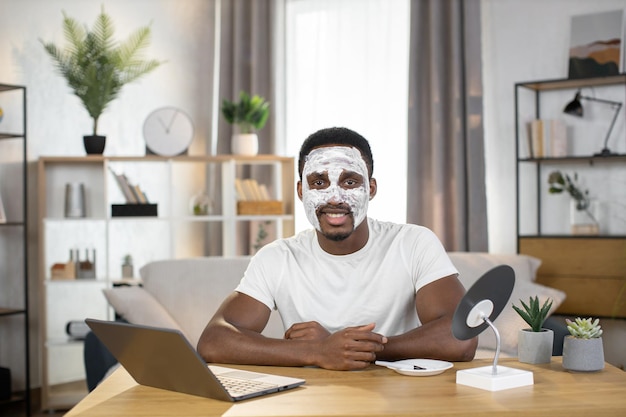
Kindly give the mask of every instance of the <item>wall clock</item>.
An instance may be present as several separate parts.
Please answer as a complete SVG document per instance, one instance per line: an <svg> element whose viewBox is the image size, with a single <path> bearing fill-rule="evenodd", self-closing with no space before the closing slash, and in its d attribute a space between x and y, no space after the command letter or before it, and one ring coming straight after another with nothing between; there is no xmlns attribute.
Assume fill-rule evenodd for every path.
<svg viewBox="0 0 626 417"><path fill-rule="evenodd" d="M173 156L182 154L186 152L193 138L193 134L194 130L191 118L182 110L175 107L164 107L155 110L149 114L144 123L143 128L143 134L146 145L147 153L151 153L163 156Z"/></svg>

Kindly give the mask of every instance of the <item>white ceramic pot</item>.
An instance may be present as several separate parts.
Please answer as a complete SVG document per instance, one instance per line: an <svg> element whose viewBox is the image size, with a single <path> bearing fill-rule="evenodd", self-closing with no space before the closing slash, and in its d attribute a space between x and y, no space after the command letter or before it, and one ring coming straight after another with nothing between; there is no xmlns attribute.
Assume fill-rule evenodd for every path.
<svg viewBox="0 0 626 417"><path fill-rule="evenodd" d="M231 152L236 155L258 155L258 136L254 132L249 134L236 134L232 136L231 143Z"/></svg>
<svg viewBox="0 0 626 417"><path fill-rule="evenodd" d="M598 371L604 369L604 355L602 337L589 339L576 338L572 336L568 336L564 338L563 353L563 359L562 363L564 368L571 371L588 372Z"/></svg>
<svg viewBox="0 0 626 417"><path fill-rule="evenodd" d="M535 332L530 329L520 329L518 332L518 358L520 362L532 364L537 364L550 363L552 354L554 335L553 331L550 329L543 329L539 332Z"/></svg>

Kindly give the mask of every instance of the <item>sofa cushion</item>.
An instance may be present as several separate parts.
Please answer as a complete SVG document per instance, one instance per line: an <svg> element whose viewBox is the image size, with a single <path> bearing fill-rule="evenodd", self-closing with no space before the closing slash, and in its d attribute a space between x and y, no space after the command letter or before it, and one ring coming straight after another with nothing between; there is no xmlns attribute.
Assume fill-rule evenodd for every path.
<svg viewBox="0 0 626 417"><path fill-rule="evenodd" d="M145 289L166 309L180 326L192 345L196 346L198 340L206 325L225 298L231 294L241 279L248 265L250 258L246 257L223 258L219 257L201 257L197 258L157 261L149 263L142 267L139 272ZM267 336L282 337L284 333L282 322L277 312L273 312L263 333Z"/></svg>
<svg viewBox="0 0 626 417"><path fill-rule="evenodd" d="M465 287L469 288L487 271L499 265L503 264L511 266L515 273L516 280L535 282L537 270L541 264L540 260L531 256L518 254L495 254L480 252L449 252L448 255L459 272L459 278Z"/></svg>
<svg viewBox="0 0 626 417"><path fill-rule="evenodd" d="M527 255L511 254L494 254L471 252L450 252L449 256L459 272L459 279L467 290L485 273L496 266L504 264L512 267L515 273L515 284L510 298L506 306L494 323L501 336L501 351L512 356L517 356L517 334L519 329L528 327L524 320L511 308L513 304L521 307L520 299L527 303L530 297L538 296L541 304L549 297L553 302L549 315L553 313L565 299L566 294L562 291L535 283L536 272L541 263L539 259ZM479 335L479 349L495 350L496 346L494 333L489 328Z"/></svg>
<svg viewBox="0 0 626 417"><path fill-rule="evenodd" d="M130 323L153 326L177 329L182 331L181 327L177 323L163 306L149 293L143 288L136 286L130 287L119 287L103 289L104 295L117 314Z"/></svg>

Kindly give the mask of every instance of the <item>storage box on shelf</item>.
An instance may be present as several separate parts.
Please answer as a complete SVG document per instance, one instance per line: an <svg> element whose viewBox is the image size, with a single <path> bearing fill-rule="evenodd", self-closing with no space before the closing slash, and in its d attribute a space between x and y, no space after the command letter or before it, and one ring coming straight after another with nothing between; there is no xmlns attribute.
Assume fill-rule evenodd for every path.
<svg viewBox="0 0 626 417"><path fill-rule="evenodd" d="M568 297L557 313L609 317L626 317L624 288L626 284L626 219L623 215L626 199L623 186L626 182L626 137L623 111L619 112L615 130L608 139L608 146L614 154L610 156L596 156L601 150L614 113L602 103L585 104L586 117L582 119L572 119L562 113L565 106L578 90L590 88L594 97L623 102L626 89L626 73L615 76L572 80L566 79L522 82L515 85L517 228L518 252L538 257L544 261L538 271L538 282L566 291ZM599 227L594 235L574 235L569 221L571 197L566 193L552 196L548 191L548 175L555 170L577 175L584 189L589 189L589 195L604 206L599 219ZM533 142L527 129L529 120L567 119L568 127L565 153L551 154L550 148L539 157L533 150Z"/></svg>
<svg viewBox="0 0 626 417"><path fill-rule="evenodd" d="M27 170L27 125L26 86L0 84L0 289L0 364L2 389L0 391L0 415L8 406L13 410L23 404L26 415L30 415L30 369L29 346L28 254L27 245L27 193L28 189Z"/></svg>
<svg viewBox="0 0 626 417"><path fill-rule="evenodd" d="M42 315L45 324L42 328L43 352L42 404L44 409L60 409L70 407L86 393L81 342L69 340L64 328L69 321L90 317L112 319L113 312L108 308L101 290L123 281L122 265L127 255L131 255L136 269L149 262L162 259L176 259L212 255L231 257L246 254L248 233L240 233L257 220L271 221L274 236L290 236L294 230L294 158L269 155L247 156L218 156L140 157L43 157L39 159L40 237L40 264L43 302ZM238 213L234 180L256 170L263 170L273 197L281 202L281 212L261 213ZM76 262L75 249L83 262L90 253L95 277L58 280L52 277L53 267ZM85 217L65 218L65 184L77 181L84 184ZM137 212L128 202L114 174L124 174L132 184L139 185L147 200ZM195 205L198 192L210 199L200 211ZM125 209L133 212L123 217ZM118 206L125 206L121 213Z"/></svg>

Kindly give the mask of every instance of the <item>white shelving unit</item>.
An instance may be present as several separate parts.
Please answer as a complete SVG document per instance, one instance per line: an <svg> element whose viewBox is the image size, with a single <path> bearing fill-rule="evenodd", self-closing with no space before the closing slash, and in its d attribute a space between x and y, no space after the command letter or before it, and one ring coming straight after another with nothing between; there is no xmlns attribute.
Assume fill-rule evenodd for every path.
<svg viewBox="0 0 626 417"><path fill-rule="evenodd" d="M294 158L270 155L246 156L223 155L218 156L142 157L43 157L39 160L40 278L42 293L42 338L44 342L42 364L42 408L50 410L70 408L86 394L82 353L82 343L68 339L65 329L67 322L88 317L112 319L113 313L108 306L101 290L122 280L121 267L123 256L132 255L136 277L141 266L153 260L205 256L237 256L249 254L249 228L252 221L270 221L277 236L291 236L294 231ZM236 178L264 178L272 196L283 203L283 214L269 215L241 215L237 214ZM138 184L147 196L150 203L157 203L158 216L140 217L111 217L111 204L122 204L125 200L112 172L125 174L131 183ZM53 264L69 262L71 249L78 249L81 259L96 250L95 279L58 280L50 278ZM79 218L65 218L65 185L74 182L84 183L86 216ZM212 211L206 215L193 215L189 201L200 191L207 192L213 202Z"/></svg>

